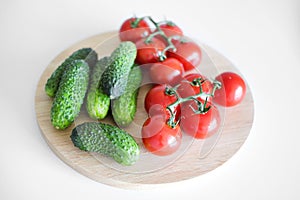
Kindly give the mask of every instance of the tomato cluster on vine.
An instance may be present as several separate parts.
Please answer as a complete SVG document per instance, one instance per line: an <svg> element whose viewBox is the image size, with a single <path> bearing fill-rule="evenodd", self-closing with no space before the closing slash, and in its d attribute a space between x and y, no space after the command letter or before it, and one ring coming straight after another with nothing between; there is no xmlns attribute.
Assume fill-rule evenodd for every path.
<svg viewBox="0 0 300 200"><path fill-rule="evenodd" d="M173 22L169 21L156 22L149 16L137 18L135 16L124 21L119 31L120 41L131 41L135 43L137 48L136 64L145 65L152 82L156 84L147 94L145 100L145 109L149 117L144 123L142 129L142 138L145 148L152 153L161 156L169 155L177 151L181 143L183 132L197 139L205 139L216 133L219 129L221 120L219 110L216 104L222 106L228 107L237 105L243 100L246 90L246 86L243 80L238 74L231 72L225 72L220 74L212 81L207 78L195 70L200 64L202 60L202 50L198 44L184 36L182 29Z"/></svg>

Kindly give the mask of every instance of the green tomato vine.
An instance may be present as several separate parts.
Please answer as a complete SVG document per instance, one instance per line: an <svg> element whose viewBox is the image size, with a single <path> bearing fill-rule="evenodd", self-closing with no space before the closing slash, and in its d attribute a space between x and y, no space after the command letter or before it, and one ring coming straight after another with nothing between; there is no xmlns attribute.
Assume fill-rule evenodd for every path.
<svg viewBox="0 0 300 200"><path fill-rule="evenodd" d="M176 121L176 114L175 110L178 105L188 101L195 101L197 106L197 109L191 108L195 114L203 114L207 113L210 109L211 107L207 105L208 99L209 97L213 97L216 90L221 88L221 83L218 81L214 80L213 83L213 88L211 93L207 93L203 92L202 85L208 79L197 78L192 81L191 82L187 81L191 86L195 87L199 87L199 93L192 96L187 96L189 97L182 98L178 95L177 91L178 87L182 84L179 84L174 87L167 87L165 91L165 94L171 96L175 95L176 99L176 101L167 106L166 109L170 112L171 116L169 120L168 118L167 124L172 128L175 128L178 124L180 120ZM202 102L197 98L205 98L205 102Z"/></svg>
<svg viewBox="0 0 300 200"><path fill-rule="evenodd" d="M196 102L197 107L195 110L192 106L191 108L195 114L205 114L210 110L211 106L207 106L208 100L211 97L213 97L216 90L221 88L221 82L214 80L213 83L213 87L212 92L208 94L203 92L202 85L207 79L197 78L190 82L186 81L192 86L195 87L199 87L199 93L195 95L183 98L178 95L177 90L180 84L173 87L167 87L165 91L165 95L175 96L177 100L166 107L166 108L170 113L171 115L167 122L168 125L172 128L176 127L180 121L180 119L176 121L176 114L175 109L178 105L188 101L192 101ZM168 45L162 51L158 53L159 55L159 61L163 61L167 58L166 53L169 50L176 52L176 48L172 41L173 39L180 40L180 42L187 42L183 37L179 35L175 35L168 37L165 33L160 27L161 24L167 24L171 26L176 26L172 21L167 21L167 20L159 22L154 21L150 16L145 16L138 18L133 22L132 21L132 26L136 27L141 20L148 19L154 26L156 28L154 32L147 36L145 40L145 44L149 44L155 36L159 35L166 41ZM198 98L206 99L202 103Z"/></svg>

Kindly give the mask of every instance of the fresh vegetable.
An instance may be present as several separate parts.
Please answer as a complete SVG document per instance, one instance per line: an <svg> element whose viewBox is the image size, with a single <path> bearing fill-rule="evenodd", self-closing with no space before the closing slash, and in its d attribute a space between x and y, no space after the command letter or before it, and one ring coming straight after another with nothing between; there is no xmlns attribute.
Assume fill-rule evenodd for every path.
<svg viewBox="0 0 300 200"><path fill-rule="evenodd" d="M90 48L83 48L76 51L65 60L51 75L49 79L47 81L45 85L45 90L46 94L50 97L54 97L58 89L59 83L64 72L69 64L75 60L84 60L88 63L91 68L94 66L97 61L97 53L93 50Z"/></svg>
<svg viewBox="0 0 300 200"><path fill-rule="evenodd" d="M177 40L174 44L176 48L174 51L174 49L170 49L167 53L168 58L169 57L173 57L179 60L183 64L185 71L187 71L195 69L201 62L202 57L202 53L200 48L195 42L182 40Z"/></svg>
<svg viewBox="0 0 300 200"><path fill-rule="evenodd" d="M179 93L180 97L184 98L198 94L201 92L200 89L204 92L204 93L209 94L211 93L213 88L213 84L204 76L198 73L194 73L184 76L181 82L179 88L178 86L177 92ZM198 98L200 100L205 100L207 97L208 96L203 96ZM208 97L208 100L210 101L212 97ZM201 83L201 88L200 86Z"/></svg>
<svg viewBox="0 0 300 200"><path fill-rule="evenodd" d="M120 96L116 99L112 100L112 112L113 118L116 123L119 127L125 127L129 125L134 119L137 107L137 97L139 89L142 79L142 72L139 66L134 66L131 71L129 75L125 93Z"/></svg>
<svg viewBox="0 0 300 200"><path fill-rule="evenodd" d="M194 42L189 40L183 36L183 32L175 23L171 21L167 21L157 22L153 20L149 15L145 17L137 18L131 18L125 21L122 25L119 32L127 35L131 35L134 39L131 38L127 40L134 41L138 49L136 63L143 64L154 63L158 61L164 61L167 57L172 57L177 59L183 64L185 71L191 70L198 66L201 62L202 54L200 47ZM155 29L152 33L150 30L150 24L154 26ZM139 29L139 26L144 27ZM140 31L143 31L142 35ZM148 21L149 23L145 22ZM123 41L122 37L120 36Z"/></svg>
<svg viewBox="0 0 300 200"><path fill-rule="evenodd" d="M167 37L176 36L183 36L183 32L175 23L171 21L167 21L166 23L159 25L160 29L164 32Z"/></svg>
<svg viewBox="0 0 300 200"><path fill-rule="evenodd" d="M220 87L220 83L217 80L212 83L208 82L199 74L189 74L177 85L173 87L165 85L158 85L148 91L145 100L145 108L149 115L155 121L151 124L156 124L156 130L162 130L163 129L161 124L165 124L172 129L177 129L179 123L184 132L198 139L203 139L213 134L218 130L220 122L220 117L217 108L212 105L209 100L214 94L215 91ZM165 121L160 123L156 120L160 119ZM156 139L153 137L151 141ZM154 117L159 115L159 118ZM158 138L156 143L159 143ZM153 133L158 131L152 131ZM153 128L154 126L154 125L150 127Z"/></svg>
<svg viewBox="0 0 300 200"><path fill-rule="evenodd" d="M148 41L147 39L141 39L136 42L137 51L137 55L136 62L139 64L145 64L158 62L161 59L159 58L161 53L164 49L166 47L164 43L160 40L156 38L152 38L152 39Z"/></svg>
<svg viewBox="0 0 300 200"><path fill-rule="evenodd" d="M133 17L134 18L130 18L123 22L123 23L120 28L119 32L119 36L122 42L123 41L130 41L135 42L140 39L147 36L151 31L150 27L149 26L145 20L141 18L137 18Z"/></svg>
<svg viewBox="0 0 300 200"><path fill-rule="evenodd" d="M103 119L108 113L111 103L111 114L117 126L96 122L84 122L73 129L70 137L75 147L88 152L97 152L113 158L117 162L123 165L132 165L138 160L140 152L139 147L134 138L125 131L117 127L125 127L131 124L134 119L137 109L138 90L142 81L142 70L133 63L147 66L145 72L149 73L152 83L157 84L149 90L145 98L144 106L148 116L141 129L142 142L148 151L159 156L166 156L174 153L179 149L182 138L182 132L197 139L206 139L219 131L221 121L219 110L214 103L228 107L236 105L242 101L246 92L246 85L242 78L237 74L230 72L226 72L219 75L213 81L209 81L204 75L197 73L188 73L200 65L202 58L202 52L200 46L183 36L183 31L174 23L170 21L156 22L149 16L139 18L133 17L125 20L119 30L120 44L109 57L105 57L99 60L95 66L98 54L90 48L84 48L75 52L58 67L47 81L45 88L46 93L54 99L51 111L51 122L56 129L64 129L69 127L79 114L87 90L90 76L90 83L86 101L86 109L90 117L97 120Z"/></svg>
<svg viewBox="0 0 300 200"><path fill-rule="evenodd" d="M99 89L99 83L102 75L104 71L109 64L110 60L109 57L104 57L98 61L92 71L91 78L89 88L87 95L86 106L87 111L90 117L97 120L105 118L108 112L110 105L110 100L109 96L104 93L100 87Z"/></svg>
<svg viewBox="0 0 300 200"><path fill-rule="evenodd" d="M164 42L167 46L169 45L169 41L166 40L166 38L170 38L170 42L174 42L176 39L180 39L183 35L183 32L180 27L177 26L174 22L170 21L164 21L166 22L159 23L158 27L160 28L158 29L157 29L153 32L162 31L165 35L167 37L164 37L161 35L160 34L156 36L154 36Z"/></svg>
<svg viewBox="0 0 300 200"><path fill-rule="evenodd" d="M119 46L114 50L110 57L111 61L103 73L100 80L100 89L112 99L114 99L122 95L125 91L127 83L128 76L130 72L132 66L136 57L136 53L137 51L135 46L134 43L130 42L131 41L127 41L125 42L121 42Z"/></svg>
<svg viewBox="0 0 300 200"><path fill-rule="evenodd" d="M166 122L165 118L163 116L159 115L155 115L147 119L143 125L142 130L142 140L145 147L148 151L156 155L163 156L169 155L175 152L179 147L181 143L182 137L181 129L178 125L174 127L170 127Z"/></svg>
<svg viewBox="0 0 300 200"><path fill-rule="evenodd" d="M150 75L151 79L154 83L163 84L167 84L174 85L179 82L180 78L181 79L184 72L183 64L176 59L174 58L168 58L164 60L165 61L155 63L151 66L150 71Z"/></svg>
<svg viewBox="0 0 300 200"><path fill-rule="evenodd" d="M171 90L170 89L171 87L165 84L161 84L161 85L154 86L153 88L149 90L145 98L145 109L146 111L150 116L165 114L165 118L168 119L170 118L171 114L166 108L167 108L167 106L173 103L177 100L177 97L175 93ZM174 111L175 115L179 116L180 114L180 104L178 104L175 108L174 106Z"/></svg>
<svg viewBox="0 0 300 200"><path fill-rule="evenodd" d="M209 107L208 111L203 113L199 112L198 114L198 107L196 102L192 101L193 102L188 102L183 105L182 108L182 113L181 117L180 126L185 133L197 139L204 139L209 137L214 134L219 130L220 124L220 115L218 110L215 106L210 103L208 103L204 106Z"/></svg>
<svg viewBox="0 0 300 200"><path fill-rule="evenodd" d="M138 145L132 136L123 130L115 126L98 122L86 122L77 126L73 129L70 137L75 147L77 147L82 150L90 152L95 152L103 154L112 158L117 162L123 165L132 165L138 160L140 151Z"/></svg>
<svg viewBox="0 0 300 200"><path fill-rule="evenodd" d="M51 121L54 127L58 129L64 129L68 127L75 119L79 113L84 100L85 95L88 87L89 75L89 66L85 61L81 60L75 60L68 65L62 76L61 80L59 84L58 90L55 96L51 110Z"/></svg>
<svg viewBox="0 0 300 200"><path fill-rule="evenodd" d="M246 92L246 85L244 81L238 74L231 72L224 72L216 77L215 79L221 83L223 87L222 89L216 91L213 100L213 102L223 106L229 107L234 106L238 104L244 99Z"/></svg>

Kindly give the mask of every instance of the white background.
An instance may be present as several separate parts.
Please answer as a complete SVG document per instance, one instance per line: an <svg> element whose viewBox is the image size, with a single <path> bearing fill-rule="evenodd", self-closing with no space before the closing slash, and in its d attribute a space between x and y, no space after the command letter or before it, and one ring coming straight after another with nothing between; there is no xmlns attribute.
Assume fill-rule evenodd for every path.
<svg viewBox="0 0 300 200"><path fill-rule="evenodd" d="M300 0L253 0L201 1L197 0L171 1L166 0L138 1L129 0L119 1L86 0L82 1L74 0L65 1L60 0L42 1L0 0L0 107L1 126L0 133L0 200L77 199L167 199L300 199L299 124L299 76L300 36ZM186 34L212 46L234 61L250 85L254 96L255 106L255 120L249 137L240 150L227 162L215 170L194 179L168 185L155 189L140 191L118 189L91 180L78 173L62 162L49 148L42 137L35 118L34 103L35 89L40 76L47 65L57 54L78 41L99 33L118 29L122 21L134 14L141 15L150 15L157 19L169 18L179 24Z"/></svg>

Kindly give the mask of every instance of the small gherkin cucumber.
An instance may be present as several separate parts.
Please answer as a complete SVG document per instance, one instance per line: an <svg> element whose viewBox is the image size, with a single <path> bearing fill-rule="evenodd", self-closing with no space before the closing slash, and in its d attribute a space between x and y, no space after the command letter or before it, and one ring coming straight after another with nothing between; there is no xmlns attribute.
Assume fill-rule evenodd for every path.
<svg viewBox="0 0 300 200"><path fill-rule="evenodd" d="M126 88L125 93L120 96L116 99L112 101L112 113L114 120L119 127L125 127L129 125L133 120L136 112L137 106L137 99L139 87L141 83L142 79L142 74L141 70L139 66L133 66L132 70L130 72Z"/></svg>
<svg viewBox="0 0 300 200"><path fill-rule="evenodd" d="M132 136L123 130L115 126L110 125L99 122L86 122L79 125L73 129L70 137L74 145L75 146L82 150L90 152L95 152L103 154L111 157L120 164L128 166L134 164L138 160L140 152L138 145Z"/></svg>
<svg viewBox="0 0 300 200"><path fill-rule="evenodd" d="M100 82L100 87L103 91L105 93L112 99L114 99L118 97L124 93L126 88L127 80L129 74L132 66L136 57L137 51L135 44L129 41L124 41L126 42L121 42L119 46L114 50L110 57L111 61L111 62L106 69L102 75Z"/></svg>
<svg viewBox="0 0 300 200"><path fill-rule="evenodd" d="M92 119L96 119L97 120L105 118L108 112L110 105L110 100L109 96L104 93L100 87L99 89L99 84L101 76L104 71L109 63L109 57L104 57L97 62L93 69L90 79L90 84L89 89L87 95L86 108L89 115Z"/></svg>
<svg viewBox="0 0 300 200"><path fill-rule="evenodd" d="M46 94L50 97L54 97L58 89L59 83L63 74L67 67L72 61L77 60L85 60L91 68L94 66L97 61L97 57L98 57L96 52L90 48L83 48L76 51L65 60L51 75L49 79L47 81L45 85L45 90Z"/></svg>
<svg viewBox="0 0 300 200"><path fill-rule="evenodd" d="M68 127L75 119L79 114L82 105L84 100L85 94L87 90L89 78L89 66L85 61L81 60L75 60L69 64L63 74L59 85L58 90L55 96L51 110L51 121L54 127L58 129L64 129Z"/></svg>

